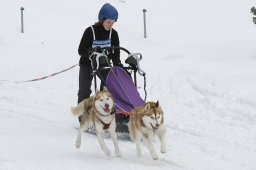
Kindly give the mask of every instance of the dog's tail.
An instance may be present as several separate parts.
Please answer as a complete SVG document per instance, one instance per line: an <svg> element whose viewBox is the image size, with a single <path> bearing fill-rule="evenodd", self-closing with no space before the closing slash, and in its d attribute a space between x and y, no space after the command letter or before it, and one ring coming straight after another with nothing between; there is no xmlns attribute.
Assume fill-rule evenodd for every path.
<svg viewBox="0 0 256 170"><path fill-rule="evenodd" d="M73 114L73 115L77 116L81 116L84 112L84 101L81 102L77 105L79 106L73 107L71 107L71 111Z"/></svg>

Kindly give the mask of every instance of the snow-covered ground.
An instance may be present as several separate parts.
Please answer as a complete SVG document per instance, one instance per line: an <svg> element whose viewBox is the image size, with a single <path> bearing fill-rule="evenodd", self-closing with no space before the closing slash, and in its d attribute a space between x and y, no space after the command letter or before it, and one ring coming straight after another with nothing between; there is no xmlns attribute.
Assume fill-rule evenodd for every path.
<svg viewBox="0 0 256 170"><path fill-rule="evenodd" d="M255 44L256 36L256 25L253 24L250 9L256 2L249 0L238 1L224 0L207 1L203 0L184 1L170 0L155 1L151 0L98 0L77 0L73 1L53 0L38 0L6 1L0 0L0 23L0 163L0 170L36 170L93 169L108 169L139 170L143 169L232 170L255 170L256 148L256 52ZM78 151L75 147L75 142L78 124L77 118L71 115L70 106L76 105L78 85L78 67L54 77L37 82L17 84L1 80L19 81L42 77L69 67L77 63L79 58L77 50L81 37L85 28L96 21L99 8L106 2L111 2L119 11L119 21L113 26L119 33L121 45L132 52L139 52L143 53L142 68L147 72L147 84L148 100L159 100L165 112L167 128L167 138L168 154L161 154L158 149L160 160L152 161L148 151L143 146L143 157L137 159L135 145L129 141L119 141L122 157L118 158L113 155L113 145L111 139L106 139L106 143L110 145L112 156L107 159L101 150L96 137L88 134L82 135L82 146ZM143 20L142 12L143 8L147 9L147 28L148 38L143 38ZM25 34L20 33L20 6L25 8L24 14ZM139 81L139 91L144 98L142 77ZM154 143L159 149L159 143L157 139Z"/></svg>

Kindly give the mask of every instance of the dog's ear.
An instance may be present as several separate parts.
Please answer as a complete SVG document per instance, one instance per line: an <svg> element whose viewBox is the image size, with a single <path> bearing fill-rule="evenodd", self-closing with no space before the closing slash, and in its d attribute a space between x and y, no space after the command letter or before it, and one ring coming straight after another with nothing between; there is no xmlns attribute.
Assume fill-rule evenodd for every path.
<svg viewBox="0 0 256 170"><path fill-rule="evenodd" d="M103 91L108 92L107 88L104 86L103 89Z"/></svg>
<svg viewBox="0 0 256 170"><path fill-rule="evenodd" d="M160 109L161 110L162 109L160 105L158 99L156 103L156 108Z"/></svg>
<svg viewBox="0 0 256 170"><path fill-rule="evenodd" d="M157 100L156 105L157 109L159 106L159 101Z"/></svg>
<svg viewBox="0 0 256 170"><path fill-rule="evenodd" d="M150 110L151 107L150 103L147 103L144 108L144 112L148 112L146 111Z"/></svg>

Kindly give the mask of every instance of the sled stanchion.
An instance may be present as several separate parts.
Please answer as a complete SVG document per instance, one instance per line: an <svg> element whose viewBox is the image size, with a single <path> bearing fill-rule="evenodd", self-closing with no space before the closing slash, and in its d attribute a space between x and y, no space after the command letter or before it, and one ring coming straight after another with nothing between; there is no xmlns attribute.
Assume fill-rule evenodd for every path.
<svg viewBox="0 0 256 170"><path fill-rule="evenodd" d="M136 73L137 71L135 69L134 74L134 82L137 89L137 80Z"/></svg>
<svg viewBox="0 0 256 170"><path fill-rule="evenodd" d="M96 74L95 72L93 78L94 76L94 80L95 92L96 94L97 86L97 82L96 77L97 79Z"/></svg>

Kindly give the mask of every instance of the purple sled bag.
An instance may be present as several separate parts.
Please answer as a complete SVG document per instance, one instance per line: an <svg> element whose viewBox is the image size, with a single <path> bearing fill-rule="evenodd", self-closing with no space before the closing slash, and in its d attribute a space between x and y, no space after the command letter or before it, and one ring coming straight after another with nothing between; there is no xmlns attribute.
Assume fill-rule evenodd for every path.
<svg viewBox="0 0 256 170"><path fill-rule="evenodd" d="M106 85L108 90L111 94L115 102L115 108L117 111L117 113L130 113L133 108L144 104L144 102L141 98L131 78L127 73L127 72L120 67L114 66L109 72L106 79Z"/></svg>

